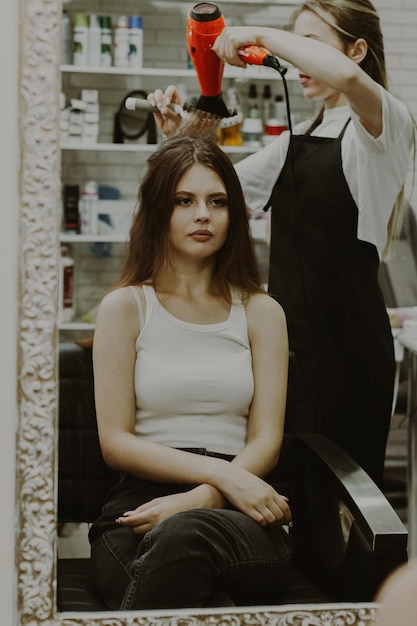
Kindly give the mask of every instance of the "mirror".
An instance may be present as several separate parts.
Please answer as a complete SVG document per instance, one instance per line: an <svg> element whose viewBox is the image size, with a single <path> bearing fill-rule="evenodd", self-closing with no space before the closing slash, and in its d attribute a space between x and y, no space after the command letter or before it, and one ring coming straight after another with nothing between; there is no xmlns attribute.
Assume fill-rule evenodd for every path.
<svg viewBox="0 0 417 626"><path fill-rule="evenodd" d="M312 626L339 624L367 626L375 622L375 604L255 607L236 608L230 611L215 609L154 612L106 613L58 613L56 609L56 560L57 538L56 528L57 438L57 295L59 247L60 154L59 143L59 96L60 88L59 55L61 0L26 0L20 3L21 68L20 73L20 129L22 161L20 235L21 267L19 337L20 380L19 397L20 417L17 444L17 515L18 525L16 535L16 623L55 626L131 626L135 624L206 625L280 624Z"/></svg>
<svg viewBox="0 0 417 626"><path fill-rule="evenodd" d="M152 113L148 113L144 111L131 111L125 107L125 102L129 96L146 100L148 94L142 90L134 90L125 95L114 118L113 137L113 143L124 143L125 140L137 140L147 132L147 144L157 144L156 125Z"/></svg>

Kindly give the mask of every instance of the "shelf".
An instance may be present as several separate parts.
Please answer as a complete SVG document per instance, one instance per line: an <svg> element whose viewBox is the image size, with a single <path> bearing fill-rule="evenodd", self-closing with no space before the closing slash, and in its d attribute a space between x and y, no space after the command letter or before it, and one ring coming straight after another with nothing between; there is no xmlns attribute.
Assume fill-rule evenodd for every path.
<svg viewBox="0 0 417 626"><path fill-rule="evenodd" d="M124 144L106 143L85 144L81 143L68 143L64 142L60 144L61 150L72 151L70 150L81 151L101 151L106 152L110 151L117 152L144 152L148 153L154 151L158 144L154 144L128 143Z"/></svg>
<svg viewBox="0 0 417 626"><path fill-rule="evenodd" d="M101 243L105 242L110 243L125 243L128 239L128 235L122 234L110 234L106 235L96 234L83 234L61 233L59 239L61 243Z"/></svg>
<svg viewBox="0 0 417 626"><path fill-rule="evenodd" d="M95 327L95 324L78 321L74 321L72 322L66 322L68 323L60 322L58 325L59 330L66 331L93 331Z"/></svg>
<svg viewBox="0 0 417 626"><path fill-rule="evenodd" d="M85 144L81 143L77 144L63 142L60 146L61 150L70 151L83 151L110 152L141 152L148 153L152 152L157 148L158 144L151 144L131 143L121 144L107 143ZM242 145L243 146L220 146L227 154L250 154L255 152L260 148L255 148Z"/></svg>
<svg viewBox="0 0 417 626"><path fill-rule="evenodd" d="M71 65L61 65L61 72L64 74L91 74L121 76L131 75L136 76L188 78L197 79L194 69L176 68L145 68L107 67L81 66ZM260 66L249 66L245 68L226 66L224 70L224 79L230 78L240 80L261 80L275 78L280 78L276 70L268 67ZM289 67L284 63L281 64L289 69L284 77L288 80L298 80L298 72L293 67Z"/></svg>

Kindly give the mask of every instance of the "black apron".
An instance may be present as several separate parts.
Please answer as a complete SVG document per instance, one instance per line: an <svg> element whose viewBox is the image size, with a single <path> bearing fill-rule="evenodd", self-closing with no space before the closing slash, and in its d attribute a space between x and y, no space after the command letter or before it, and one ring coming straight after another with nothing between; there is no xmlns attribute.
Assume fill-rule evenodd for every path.
<svg viewBox="0 0 417 626"><path fill-rule="evenodd" d="M269 291L283 307L287 317L290 347L295 354L295 387L289 391L286 429L295 432L320 432L326 434L348 452L379 484L382 478L386 444L390 422L395 366L392 335L384 300L378 284L379 259L375 246L357 239L358 210L343 174L341 156L341 142L349 119L338 138L329 138L307 135L292 135L286 161L271 195L271 231Z"/></svg>

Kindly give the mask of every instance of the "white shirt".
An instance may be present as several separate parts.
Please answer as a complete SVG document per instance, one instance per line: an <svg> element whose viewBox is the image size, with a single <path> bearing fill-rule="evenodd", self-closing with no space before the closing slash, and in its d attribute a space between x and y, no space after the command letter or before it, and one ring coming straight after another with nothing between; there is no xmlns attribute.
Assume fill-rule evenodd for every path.
<svg viewBox="0 0 417 626"><path fill-rule="evenodd" d="M162 306L152 286L144 285L143 290L146 301L146 317L136 343L137 355L134 378L136 401L136 420L135 431L138 436L167 446L180 448L203 447L212 452L237 455L246 444L247 421L254 390L251 349L249 344L245 306L239 302L232 304L228 319L223 322L212 324L198 324L186 322L175 317ZM131 287L138 306L138 314L141 319L141 305L137 288Z"/></svg>
<svg viewBox="0 0 417 626"><path fill-rule="evenodd" d="M353 120L348 126L342 140L342 168L349 188L358 208L358 226L357 235L359 239L374 244L381 256L387 240L387 227L394 204L409 170L413 132L413 126L410 114L404 104L380 86L383 111L383 129L381 135L377 138L372 137L361 124L357 116L348 105L324 111L323 121L311 134L326 137L338 137L349 116ZM257 212L262 210L269 200L273 188L286 159L290 136L288 130L263 149L239 162L235 167L243 188L246 201L251 210ZM303 134L308 127L308 123L304 122L294 127L293 134Z"/></svg>

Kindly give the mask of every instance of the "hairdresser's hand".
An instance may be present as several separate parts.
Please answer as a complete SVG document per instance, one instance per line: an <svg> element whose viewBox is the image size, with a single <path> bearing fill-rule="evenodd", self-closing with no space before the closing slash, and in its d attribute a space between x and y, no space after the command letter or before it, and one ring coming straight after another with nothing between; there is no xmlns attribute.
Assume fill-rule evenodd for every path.
<svg viewBox="0 0 417 626"><path fill-rule="evenodd" d="M280 524L285 525L291 523L292 517L287 498L279 494L267 483L260 478L232 463L228 463L224 468L224 472L220 471L215 478L215 485L223 494L225 498L237 508L263 526Z"/></svg>
<svg viewBox="0 0 417 626"><path fill-rule="evenodd" d="M147 98L151 105L157 107L159 112L154 112L154 118L163 135L169 137L175 134L175 132L181 122L181 117L176 112L171 110L167 105L171 103L183 105L178 90L174 85L169 85L164 92L160 89L158 89L148 95Z"/></svg>
<svg viewBox="0 0 417 626"><path fill-rule="evenodd" d="M215 488L210 485L202 484L186 492L156 498L132 511L128 511L122 516L116 520L120 525L127 526L136 534L143 534L149 531L158 523L180 512L200 508L222 508L226 503L221 493Z"/></svg>
<svg viewBox="0 0 417 626"><path fill-rule="evenodd" d="M247 64L239 57L238 53L239 49L245 46L253 45L262 46L262 44L258 38L258 29L254 27L225 27L214 43L212 48L217 55L225 62L240 67L246 67Z"/></svg>

